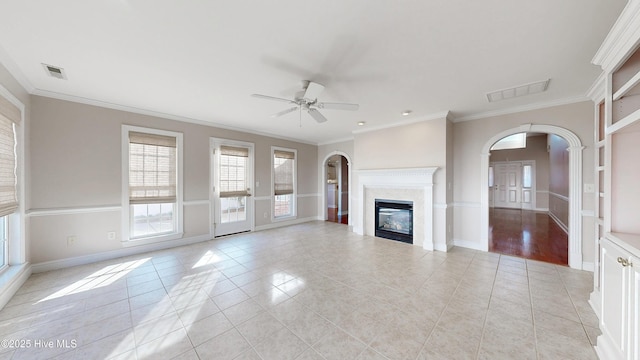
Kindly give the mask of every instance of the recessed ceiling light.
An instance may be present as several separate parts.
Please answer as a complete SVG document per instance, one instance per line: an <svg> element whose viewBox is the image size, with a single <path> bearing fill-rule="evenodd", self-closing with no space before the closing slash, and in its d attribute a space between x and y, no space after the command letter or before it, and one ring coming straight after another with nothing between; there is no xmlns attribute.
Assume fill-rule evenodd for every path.
<svg viewBox="0 0 640 360"><path fill-rule="evenodd" d="M407 116L412 113L412 110L406 110L401 113L403 117L404 116Z"/></svg>
<svg viewBox="0 0 640 360"><path fill-rule="evenodd" d="M365 122L363 121L361 121L356 124L359 126L364 126L365 124Z"/></svg>

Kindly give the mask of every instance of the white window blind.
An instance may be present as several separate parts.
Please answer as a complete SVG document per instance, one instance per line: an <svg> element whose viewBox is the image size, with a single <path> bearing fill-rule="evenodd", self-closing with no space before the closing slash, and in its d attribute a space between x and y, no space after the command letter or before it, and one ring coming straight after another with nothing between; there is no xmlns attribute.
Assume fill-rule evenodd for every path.
<svg viewBox="0 0 640 360"><path fill-rule="evenodd" d="M249 149L247 148L228 146L220 146L220 197L223 198L249 196L246 180L246 168L249 155Z"/></svg>
<svg viewBox="0 0 640 360"><path fill-rule="evenodd" d="M177 185L176 166L176 137L134 132L129 132L129 194L130 204L171 203L176 202Z"/></svg>
<svg viewBox="0 0 640 360"><path fill-rule="evenodd" d="M20 110L3 97L0 96L0 216L5 216L17 211L18 205L16 190L16 161L14 124L19 124L20 120Z"/></svg>
<svg viewBox="0 0 640 360"><path fill-rule="evenodd" d="M293 194L294 190L293 177L295 153L281 150L274 150L274 195L282 195Z"/></svg>

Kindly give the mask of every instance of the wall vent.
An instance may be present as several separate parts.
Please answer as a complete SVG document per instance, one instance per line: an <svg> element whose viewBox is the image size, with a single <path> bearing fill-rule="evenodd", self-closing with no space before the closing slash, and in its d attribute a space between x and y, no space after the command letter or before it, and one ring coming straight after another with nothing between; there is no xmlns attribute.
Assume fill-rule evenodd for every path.
<svg viewBox="0 0 640 360"><path fill-rule="evenodd" d="M515 87L499 90L488 93L486 95L489 102L494 102L534 94L543 92L547 90L550 80L551 79L540 81L517 86Z"/></svg>
<svg viewBox="0 0 640 360"><path fill-rule="evenodd" d="M67 78L64 69L59 67L42 63L43 66L47 74L55 78L66 80Z"/></svg>

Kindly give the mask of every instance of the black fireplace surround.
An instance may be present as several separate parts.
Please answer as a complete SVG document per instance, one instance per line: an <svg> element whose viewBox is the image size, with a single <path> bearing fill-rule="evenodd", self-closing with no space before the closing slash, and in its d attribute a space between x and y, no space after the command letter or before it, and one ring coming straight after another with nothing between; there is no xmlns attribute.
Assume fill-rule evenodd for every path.
<svg viewBox="0 0 640 360"><path fill-rule="evenodd" d="M407 243L413 244L413 201L408 201L389 200L381 199L375 199L375 236Z"/></svg>

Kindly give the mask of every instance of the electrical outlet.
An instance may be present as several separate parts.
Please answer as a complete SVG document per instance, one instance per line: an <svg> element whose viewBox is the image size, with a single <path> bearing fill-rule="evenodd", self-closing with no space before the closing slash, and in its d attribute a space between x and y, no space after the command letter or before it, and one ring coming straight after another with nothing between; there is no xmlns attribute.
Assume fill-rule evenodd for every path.
<svg viewBox="0 0 640 360"><path fill-rule="evenodd" d="M115 240L116 238L116 232L112 232L114 231L110 232L107 232L107 239L110 240Z"/></svg>
<svg viewBox="0 0 640 360"><path fill-rule="evenodd" d="M263 216L265 220L266 219L268 218L268 212L264 212Z"/></svg>
<svg viewBox="0 0 640 360"><path fill-rule="evenodd" d="M76 236L70 236L68 237L67 238L67 245L70 246L74 245L76 241Z"/></svg>
<svg viewBox="0 0 640 360"><path fill-rule="evenodd" d="M595 188L594 184L584 184L584 192L587 193L593 193L595 192Z"/></svg>

